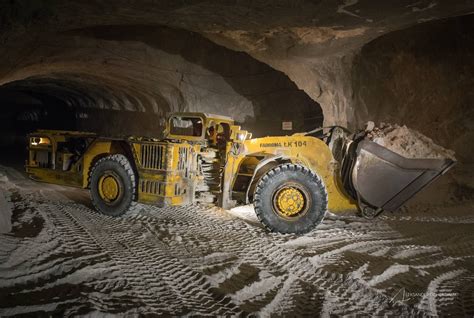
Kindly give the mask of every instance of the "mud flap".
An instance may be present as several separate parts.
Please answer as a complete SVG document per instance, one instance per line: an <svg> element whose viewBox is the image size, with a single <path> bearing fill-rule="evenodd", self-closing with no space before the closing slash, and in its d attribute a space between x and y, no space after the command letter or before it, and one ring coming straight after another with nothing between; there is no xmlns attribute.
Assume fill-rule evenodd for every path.
<svg viewBox="0 0 474 318"><path fill-rule="evenodd" d="M350 153L345 160L343 170L345 174L343 178L345 186L349 192L357 199L370 206L377 209L382 209L386 211L395 211L418 192L436 179L436 178L445 173L455 164L455 161L448 159L409 159L399 155L382 146L368 140L364 139L358 142L354 142L349 150Z"/></svg>

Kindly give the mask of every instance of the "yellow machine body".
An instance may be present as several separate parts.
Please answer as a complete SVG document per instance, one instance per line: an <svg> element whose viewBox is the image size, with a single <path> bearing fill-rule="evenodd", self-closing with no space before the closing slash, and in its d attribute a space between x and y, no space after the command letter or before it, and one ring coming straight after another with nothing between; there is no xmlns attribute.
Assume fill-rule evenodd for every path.
<svg viewBox="0 0 474 318"><path fill-rule="evenodd" d="M339 165L334 159L328 146L318 138L302 135L256 138L251 140L251 134L235 125L232 119L227 117L202 113L178 113L172 115L167 123L165 138L161 140L143 137L117 138L104 138L91 133L64 131L39 130L29 135L29 155L26 165L26 171L34 180L56 184L85 188L89 187L90 175L95 163L100 159L113 154L123 154L129 159L136 176L136 201L161 206L171 206L187 204L202 200L204 193L211 194L214 203L226 208L252 202L254 189L260 178L265 172L279 164L292 163L307 167L322 178L328 194L328 208L333 212L338 212L357 209L356 203L344 192L338 176ZM219 186L206 190L206 173L202 172L206 157L215 170ZM284 193L280 204L290 213L292 208L285 205Z"/></svg>
<svg viewBox="0 0 474 318"><path fill-rule="evenodd" d="M294 135L290 136L256 138L243 141L240 147L237 151L238 155L232 155L231 149L225 170L225 179L233 181L229 186L234 189L240 184L246 184L245 179L250 179L247 186L242 187L242 191L246 187L246 196L251 196L254 188L260 176L276 165L283 163L289 163L298 164L307 167L321 177L325 185L328 196L328 209L333 212L339 212L357 209L356 203L345 193L338 174L339 163L335 161L327 145L321 140L317 138L309 136Z"/></svg>
<svg viewBox="0 0 474 318"><path fill-rule="evenodd" d="M167 141L156 141L140 138L129 138L125 140L98 138L95 134L69 131L55 131L39 130L29 136L29 157L26 163L26 171L33 180L49 183L84 188L88 188L92 168L99 159L114 154L125 154L132 162L138 176L137 180L137 201L150 204L165 205L180 205L192 202L191 193L187 191L197 177L193 172L196 168L195 162L196 152L195 148L200 148L186 142L180 143L174 143ZM90 140L82 154L75 153L69 146L75 140Z"/></svg>

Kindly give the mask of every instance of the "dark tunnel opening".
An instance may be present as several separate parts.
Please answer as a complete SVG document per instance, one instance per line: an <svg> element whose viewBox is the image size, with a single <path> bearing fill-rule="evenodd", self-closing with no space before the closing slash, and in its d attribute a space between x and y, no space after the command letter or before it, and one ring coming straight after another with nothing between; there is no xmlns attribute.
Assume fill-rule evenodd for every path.
<svg viewBox="0 0 474 318"><path fill-rule="evenodd" d="M320 105L301 90L283 73L275 70L245 53L233 51L218 45L195 33L163 27L132 26L105 26L69 31L60 35L73 40L69 43L65 42L61 52L51 52L54 66L58 59L62 64L52 72L47 65L48 56L38 56L39 62L28 66L33 71L26 70L24 78L9 82L0 87L1 121L1 145L10 146L24 144L26 134L36 129L50 129L91 131L107 136L121 136L136 135L161 137L165 117L173 111L201 111L230 116L256 136L273 135L284 135L313 129L323 125L323 115ZM86 47L91 43L100 47L88 56L67 56L76 44L83 40ZM282 122L292 122L291 130L283 130ZM81 44L74 49L81 50ZM140 48L135 47L137 41Z"/></svg>

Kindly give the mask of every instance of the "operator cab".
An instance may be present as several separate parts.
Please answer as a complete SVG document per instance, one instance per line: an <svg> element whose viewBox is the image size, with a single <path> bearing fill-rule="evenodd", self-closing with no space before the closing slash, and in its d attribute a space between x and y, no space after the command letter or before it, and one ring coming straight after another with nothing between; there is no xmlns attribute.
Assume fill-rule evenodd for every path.
<svg viewBox="0 0 474 318"><path fill-rule="evenodd" d="M165 133L165 137L169 139L184 140L200 143L206 143L210 146L218 147L224 145L231 137L231 128L234 122L230 117L204 113L175 113L169 117Z"/></svg>

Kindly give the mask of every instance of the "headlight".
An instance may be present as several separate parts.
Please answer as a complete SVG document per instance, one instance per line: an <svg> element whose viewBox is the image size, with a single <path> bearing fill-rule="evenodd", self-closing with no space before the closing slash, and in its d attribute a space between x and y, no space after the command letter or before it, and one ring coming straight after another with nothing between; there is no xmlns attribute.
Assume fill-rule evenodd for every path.
<svg viewBox="0 0 474 318"><path fill-rule="evenodd" d="M236 136L239 141L244 141L246 137L246 134L244 133L237 133L237 134Z"/></svg>
<svg viewBox="0 0 474 318"><path fill-rule="evenodd" d="M32 146L45 145L50 145L50 141L49 138L36 137L32 137L31 139L30 137L30 142Z"/></svg>
<svg viewBox="0 0 474 318"><path fill-rule="evenodd" d="M31 145L33 146L37 146L39 143L40 142L40 138L31 138L30 141L31 141Z"/></svg>

